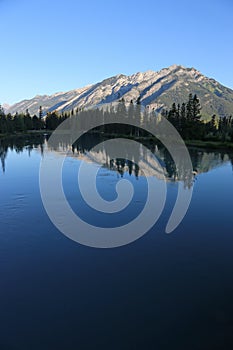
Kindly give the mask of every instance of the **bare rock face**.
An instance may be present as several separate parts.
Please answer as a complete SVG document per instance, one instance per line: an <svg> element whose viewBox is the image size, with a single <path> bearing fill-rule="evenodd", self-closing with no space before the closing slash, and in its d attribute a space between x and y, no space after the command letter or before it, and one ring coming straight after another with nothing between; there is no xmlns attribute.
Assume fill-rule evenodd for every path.
<svg viewBox="0 0 233 350"><path fill-rule="evenodd" d="M164 108L170 108L173 102L182 103L187 101L189 93L197 94L200 100L202 107L202 114L204 118L215 114L219 117L233 115L233 90L225 87L213 79L206 77L194 68L188 68L178 65L173 65L156 72L151 70L144 72L139 72L129 76L121 74L104 80L102 82L66 92L61 92L50 95L36 96L29 100L24 100L11 106L5 106L6 113L25 112L27 108L31 115L38 114L39 106L42 106L44 114L54 111L63 112L78 108L102 106L112 104L123 98L126 102L135 101L140 97L141 104L146 107L158 111Z"/></svg>

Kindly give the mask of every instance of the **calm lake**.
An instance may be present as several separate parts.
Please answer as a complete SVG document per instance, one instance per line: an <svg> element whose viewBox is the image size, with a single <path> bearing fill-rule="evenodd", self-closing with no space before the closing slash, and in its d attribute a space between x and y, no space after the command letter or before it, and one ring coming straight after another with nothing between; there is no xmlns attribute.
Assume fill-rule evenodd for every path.
<svg viewBox="0 0 233 350"><path fill-rule="evenodd" d="M150 143L149 147L156 155L166 172L167 194L165 207L158 221L150 231L132 243L115 249L97 249L79 244L67 238L52 224L42 204L39 185L39 171L41 158L48 152L57 157L70 149L63 170L63 184L66 197L74 211L92 223L108 227L129 221L142 210L147 194L146 178L134 163L123 159L114 159L99 170L96 180L98 191L105 200L113 200L116 196L115 187L120 178L127 179L132 183L135 193L128 209L122 217L116 214L99 214L85 204L77 187L77 174L81 160L90 161L89 152L94 145L101 141L97 135L87 135L77 144L72 147L67 143L58 146L55 152L48 151L46 136L0 140L0 324L0 350L103 349L233 349L233 153L189 148L195 174L194 181L186 185L193 186L193 195L190 207L182 223L169 236L164 231L177 196L178 182L171 159L164 149Z"/></svg>

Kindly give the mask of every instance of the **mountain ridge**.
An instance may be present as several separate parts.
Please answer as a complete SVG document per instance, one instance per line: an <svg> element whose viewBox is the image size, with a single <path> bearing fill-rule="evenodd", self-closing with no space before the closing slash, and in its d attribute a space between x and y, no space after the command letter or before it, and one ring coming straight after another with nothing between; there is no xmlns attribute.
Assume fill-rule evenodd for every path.
<svg viewBox="0 0 233 350"><path fill-rule="evenodd" d="M199 71L193 67L189 68L176 64L156 72L157 71L150 70L143 72L138 72L128 76L123 74L119 74L105 79L99 82L65 92L57 92L51 95L37 95L30 99L26 99L16 103L6 109L6 113L24 113L27 109L31 115L36 114L38 115L39 107L42 106L44 115L48 112L58 111L59 113L68 112L75 108L93 107L107 105L116 102L123 97L126 102L135 101L140 97L142 106L159 111L169 108L173 102L180 104L187 101L189 93L197 94L200 100L202 107L202 114L204 118L210 117L214 114L221 117L233 114L233 90L221 84L212 78L208 78Z"/></svg>

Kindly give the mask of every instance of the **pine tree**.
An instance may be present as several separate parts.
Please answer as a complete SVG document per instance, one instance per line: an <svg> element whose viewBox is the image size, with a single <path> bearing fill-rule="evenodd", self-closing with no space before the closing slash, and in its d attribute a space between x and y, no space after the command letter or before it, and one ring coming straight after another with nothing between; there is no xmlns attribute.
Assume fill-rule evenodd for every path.
<svg viewBox="0 0 233 350"><path fill-rule="evenodd" d="M128 108L128 114L127 112L128 116L129 124L131 124L129 127L129 132L131 137L132 136L134 131L134 126L132 124L133 122L134 124L133 120L135 119L134 108L133 100L131 100Z"/></svg>
<svg viewBox="0 0 233 350"><path fill-rule="evenodd" d="M6 133L8 131L7 128L6 118L3 107L0 104L0 133Z"/></svg>
<svg viewBox="0 0 233 350"><path fill-rule="evenodd" d="M42 119L43 114L42 107L41 105L39 108L39 119Z"/></svg>
<svg viewBox="0 0 233 350"><path fill-rule="evenodd" d="M185 103L182 103L181 108L180 114L181 118L181 119L185 119L186 117L186 107Z"/></svg>
<svg viewBox="0 0 233 350"><path fill-rule="evenodd" d="M210 129L212 133L213 131L213 134L216 130L216 115L214 114L211 119L210 124Z"/></svg>
<svg viewBox="0 0 233 350"><path fill-rule="evenodd" d="M189 95L189 99L186 105L186 117L188 121L189 119L189 121L193 119L193 97L191 93Z"/></svg>
<svg viewBox="0 0 233 350"><path fill-rule="evenodd" d="M200 113L201 109L200 103L199 99L198 99L196 94L195 94L192 101L192 120L195 121L200 121L201 115Z"/></svg>
<svg viewBox="0 0 233 350"><path fill-rule="evenodd" d="M140 96L139 96L136 102L134 113L135 119L137 124L140 125L141 125L142 121L141 112L141 100ZM134 127L134 135L138 137L139 135L140 137L140 131L139 127Z"/></svg>

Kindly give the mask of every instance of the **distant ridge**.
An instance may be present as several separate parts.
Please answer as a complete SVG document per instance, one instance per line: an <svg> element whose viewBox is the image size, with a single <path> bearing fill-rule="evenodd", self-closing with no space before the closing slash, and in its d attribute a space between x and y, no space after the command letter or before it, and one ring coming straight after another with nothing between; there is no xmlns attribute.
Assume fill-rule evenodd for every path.
<svg viewBox="0 0 233 350"><path fill-rule="evenodd" d="M200 100L202 107L202 115L204 118L215 114L220 117L233 115L233 90L222 85L215 80L207 77L194 68L189 68L179 65L173 65L157 72L153 71L139 72L129 76L121 74L105 79L101 82L81 88L65 92L59 92L52 95L38 95L29 100L24 100L11 106L4 106L7 113L25 112L27 108L31 115L38 114L39 106L42 106L44 114L57 110L59 112L70 111L77 108L100 106L113 103L124 97L126 102L135 101L140 96L142 105L159 111L165 108L170 108L173 102L180 103L187 101L189 93L197 94Z"/></svg>

